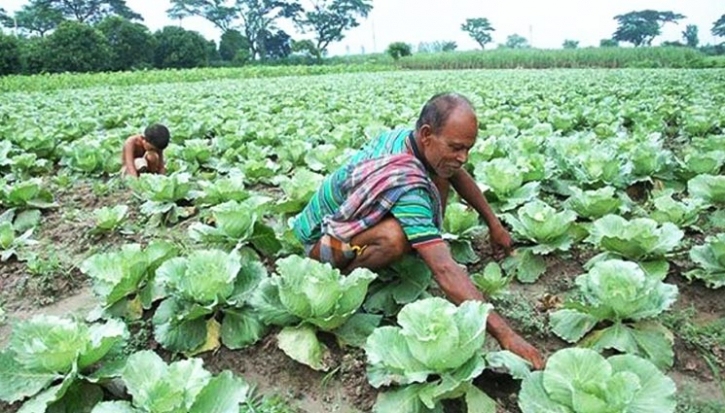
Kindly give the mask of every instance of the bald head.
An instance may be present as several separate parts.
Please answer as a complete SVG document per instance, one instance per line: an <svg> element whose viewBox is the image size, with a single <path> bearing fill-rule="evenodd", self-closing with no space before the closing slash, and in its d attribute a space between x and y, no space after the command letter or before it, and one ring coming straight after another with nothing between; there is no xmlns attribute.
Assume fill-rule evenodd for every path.
<svg viewBox="0 0 725 413"><path fill-rule="evenodd" d="M438 134L449 120L454 112L462 112L469 116L471 115L476 116L471 102L465 96L455 93L443 93L436 95L429 99L423 107L416 123L416 129L420 129L424 125L429 125L433 134Z"/></svg>

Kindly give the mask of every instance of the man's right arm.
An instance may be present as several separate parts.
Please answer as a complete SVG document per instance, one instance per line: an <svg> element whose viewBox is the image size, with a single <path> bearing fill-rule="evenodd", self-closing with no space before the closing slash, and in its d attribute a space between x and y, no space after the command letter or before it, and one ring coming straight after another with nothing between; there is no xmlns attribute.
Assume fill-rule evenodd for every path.
<svg viewBox="0 0 725 413"><path fill-rule="evenodd" d="M484 296L472 283L465 269L454 261L447 245L443 242L438 242L416 249L419 254L429 267L439 285L448 298L457 305L468 300L475 300L484 301ZM502 347L515 353L531 362L535 369L542 369L544 365L543 358L537 349L532 346L510 328L507 322L495 312L490 312L487 322L487 331L500 343Z"/></svg>
<svg viewBox="0 0 725 413"><path fill-rule="evenodd" d="M123 148L122 157L123 165L125 168L126 174L133 177L138 177L138 172L136 169L134 159L134 138L130 137L125 141Z"/></svg>

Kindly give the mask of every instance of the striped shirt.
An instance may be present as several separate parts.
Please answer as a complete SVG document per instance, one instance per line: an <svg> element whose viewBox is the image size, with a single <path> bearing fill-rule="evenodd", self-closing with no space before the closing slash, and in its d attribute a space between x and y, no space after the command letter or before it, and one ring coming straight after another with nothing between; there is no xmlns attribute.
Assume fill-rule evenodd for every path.
<svg viewBox="0 0 725 413"><path fill-rule="evenodd" d="M362 162L387 156L407 153L412 154L427 165L418 149L411 129L400 129L389 131L372 140L356 153L348 162L326 178L319 189L302 212L295 218L293 230L298 239L305 245L315 244L322 236L324 218L335 214L349 195L341 191L351 165L356 165ZM435 203L429 191L421 188L413 188L399 197L390 211L400 224L408 240L414 248L424 244L441 240L441 233L435 222Z"/></svg>

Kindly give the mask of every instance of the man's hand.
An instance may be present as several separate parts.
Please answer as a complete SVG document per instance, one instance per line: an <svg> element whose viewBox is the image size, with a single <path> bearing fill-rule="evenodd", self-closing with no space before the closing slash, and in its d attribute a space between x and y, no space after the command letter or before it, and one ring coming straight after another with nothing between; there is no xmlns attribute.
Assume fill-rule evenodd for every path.
<svg viewBox="0 0 725 413"><path fill-rule="evenodd" d="M490 237L493 255L495 260L499 261L507 256L511 254L513 241L507 230L500 223L497 225L493 225L490 229Z"/></svg>
<svg viewBox="0 0 725 413"><path fill-rule="evenodd" d="M544 368L545 364L543 357L539 351L520 336L512 332L512 333L503 338L500 339L499 342L503 348L512 352L525 359L530 362L535 370L540 370Z"/></svg>

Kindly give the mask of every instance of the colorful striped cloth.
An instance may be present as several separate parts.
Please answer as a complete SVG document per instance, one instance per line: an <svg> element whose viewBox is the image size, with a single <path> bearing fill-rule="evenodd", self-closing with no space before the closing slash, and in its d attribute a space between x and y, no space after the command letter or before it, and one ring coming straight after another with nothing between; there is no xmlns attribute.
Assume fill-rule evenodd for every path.
<svg viewBox="0 0 725 413"><path fill-rule="evenodd" d="M414 156L409 154L401 154L382 157L361 162L351 166L347 179L339 189L344 193L350 194L334 215L325 217L323 221L323 232L343 241L348 242L356 235L380 222L392 209L401 196L413 189L422 189L433 195L434 205L434 224L440 229L442 220L441 216L440 197L437 189L429 177L424 165Z"/></svg>
<svg viewBox="0 0 725 413"><path fill-rule="evenodd" d="M388 131L370 141L349 159L347 163L325 178L320 188L302 212L295 218L293 229L296 236L304 244L310 247L318 242L323 236L323 223L332 220L355 189L349 182L352 173L357 170L357 165L375 160L379 161L378 168L382 167L390 156L405 154L412 157L417 163L410 162L417 168L412 175L429 180L430 169L426 167L424 158L418 149L411 129L397 129ZM430 184L409 186L404 191L401 186L394 195L397 199L390 208L390 196L382 200L389 212L400 224L408 240L413 247L441 240L440 221L439 193L431 181ZM360 226L369 226L370 222L362 221ZM354 178L359 180L366 175L362 174ZM389 168L385 173L392 173ZM366 165L368 171L372 168Z"/></svg>

